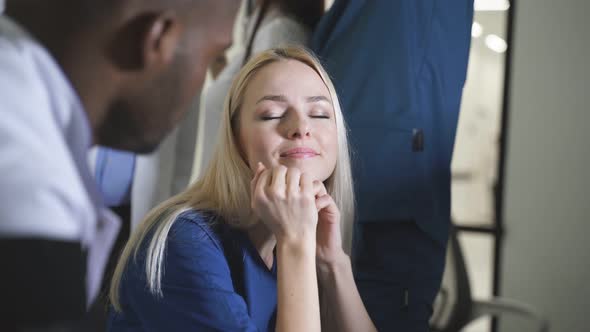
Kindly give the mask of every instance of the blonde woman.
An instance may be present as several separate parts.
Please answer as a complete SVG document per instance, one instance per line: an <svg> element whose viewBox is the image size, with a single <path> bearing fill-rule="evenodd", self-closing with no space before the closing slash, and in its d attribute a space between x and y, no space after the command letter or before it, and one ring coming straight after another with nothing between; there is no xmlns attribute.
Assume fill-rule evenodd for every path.
<svg viewBox="0 0 590 332"><path fill-rule="evenodd" d="M370 331L374 328L355 286L349 256L354 201L345 126L334 87L318 61L302 48L269 49L250 60L236 76L226 100L218 144L212 160L203 176L184 192L161 204L147 216L126 246L114 274L110 294L114 309L109 320L109 331L186 331L317 331L321 329L337 331Z"/></svg>
<svg viewBox="0 0 590 332"><path fill-rule="evenodd" d="M243 3L250 2L253 8L251 12L245 9L239 12L233 37L232 55L227 58L223 57L222 63L227 59L227 64L212 80L208 80L203 89L201 96L202 103L200 107L193 172L193 176L200 176L213 157L215 142L222 118L223 104L234 78L250 56L271 48L287 45L308 45L311 33L323 14L324 0L250 0ZM218 70L212 68L212 74Z"/></svg>

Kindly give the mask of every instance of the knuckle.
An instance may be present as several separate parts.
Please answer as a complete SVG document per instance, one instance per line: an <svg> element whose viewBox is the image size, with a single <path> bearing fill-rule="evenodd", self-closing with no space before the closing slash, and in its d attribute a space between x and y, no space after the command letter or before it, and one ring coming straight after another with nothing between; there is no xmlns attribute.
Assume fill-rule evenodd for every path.
<svg viewBox="0 0 590 332"><path fill-rule="evenodd" d="M285 200L286 198L286 193L283 191L276 191L274 195L274 197L278 200Z"/></svg>
<svg viewBox="0 0 590 332"><path fill-rule="evenodd" d="M268 194L267 192L268 197L274 200L279 200L284 199L285 194L284 191L279 189L280 188L270 187L272 188L268 188Z"/></svg>
<svg viewBox="0 0 590 332"><path fill-rule="evenodd" d="M300 196L299 194L299 199L303 202L307 204L311 203L315 203L315 199L314 195L308 194L301 194Z"/></svg>

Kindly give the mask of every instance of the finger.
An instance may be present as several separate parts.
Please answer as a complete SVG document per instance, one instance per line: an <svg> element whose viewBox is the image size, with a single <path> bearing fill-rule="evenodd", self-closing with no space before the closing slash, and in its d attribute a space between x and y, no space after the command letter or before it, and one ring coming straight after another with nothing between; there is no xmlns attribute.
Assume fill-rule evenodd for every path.
<svg viewBox="0 0 590 332"><path fill-rule="evenodd" d="M285 194L286 186L286 177L287 169L284 165L279 165L273 169L272 176L272 180L271 187L274 192L278 194Z"/></svg>
<svg viewBox="0 0 590 332"><path fill-rule="evenodd" d="M313 195L313 182L311 177L307 172L306 174L305 172L301 174L300 180L300 184L301 192L306 195Z"/></svg>
<svg viewBox="0 0 590 332"><path fill-rule="evenodd" d="M326 194L326 195L321 196L316 198L316 206L318 213L325 212L332 215L337 216L336 218L328 218L332 220L337 220L339 223L339 218L340 214L339 210L335 202L331 196Z"/></svg>
<svg viewBox="0 0 590 332"><path fill-rule="evenodd" d="M322 196L327 195L327 191L322 181L316 180L317 181L313 181L313 190L315 197L319 197Z"/></svg>
<svg viewBox="0 0 590 332"><path fill-rule="evenodd" d="M297 193L301 190L300 187L300 183L301 171L297 168L289 168L287 174L287 192L290 193Z"/></svg>
<svg viewBox="0 0 590 332"><path fill-rule="evenodd" d="M271 170L265 169L260 175L257 183L255 189L255 195L257 199L261 199L266 200L267 196L265 191L268 186L268 184L270 180L271 174Z"/></svg>
<svg viewBox="0 0 590 332"><path fill-rule="evenodd" d="M322 195L324 196L317 197L315 201L317 210L320 211L323 209L328 207L333 204L333 202L332 198L328 195Z"/></svg>
<svg viewBox="0 0 590 332"><path fill-rule="evenodd" d="M261 173L265 170L265 166L260 162L258 162L256 170L252 180L250 184L251 194L253 194L255 189Z"/></svg>
<svg viewBox="0 0 590 332"><path fill-rule="evenodd" d="M257 163L257 169L256 167L255 173L252 180L252 181L255 185L261 173L266 169L264 165L260 162Z"/></svg>

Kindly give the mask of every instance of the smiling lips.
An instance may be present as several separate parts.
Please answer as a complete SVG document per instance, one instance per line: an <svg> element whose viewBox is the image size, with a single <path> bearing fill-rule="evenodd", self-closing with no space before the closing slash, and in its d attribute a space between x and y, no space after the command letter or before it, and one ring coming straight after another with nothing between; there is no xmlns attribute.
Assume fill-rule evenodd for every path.
<svg viewBox="0 0 590 332"><path fill-rule="evenodd" d="M316 156L320 154L316 152L316 151L310 148L300 147L296 148L293 148L281 153L279 157L287 158L302 159L311 158Z"/></svg>

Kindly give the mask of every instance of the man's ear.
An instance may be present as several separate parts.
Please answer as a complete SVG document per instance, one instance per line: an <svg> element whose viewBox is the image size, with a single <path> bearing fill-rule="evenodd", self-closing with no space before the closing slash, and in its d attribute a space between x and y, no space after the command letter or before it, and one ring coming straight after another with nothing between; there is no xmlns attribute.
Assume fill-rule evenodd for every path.
<svg viewBox="0 0 590 332"><path fill-rule="evenodd" d="M165 12L151 17L143 35L142 54L141 53L143 68L146 70L155 69L168 66L174 59L175 54L180 46L181 25L177 16L171 12Z"/></svg>
<svg viewBox="0 0 590 332"><path fill-rule="evenodd" d="M174 54L179 46L180 39L181 25L177 17L173 13L167 12L154 14L154 13L139 15L124 23L114 33L113 37L107 46L107 52L109 59L115 68L123 72L132 72L136 74L139 72L149 71L160 68L170 63L174 59Z"/></svg>

